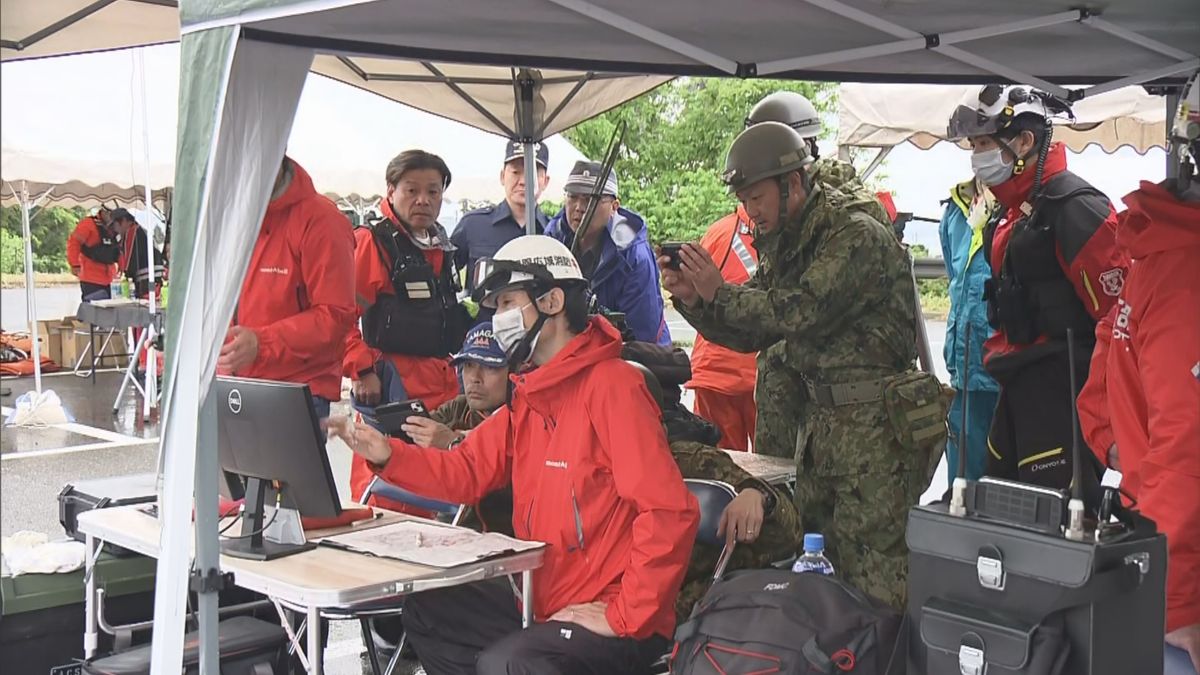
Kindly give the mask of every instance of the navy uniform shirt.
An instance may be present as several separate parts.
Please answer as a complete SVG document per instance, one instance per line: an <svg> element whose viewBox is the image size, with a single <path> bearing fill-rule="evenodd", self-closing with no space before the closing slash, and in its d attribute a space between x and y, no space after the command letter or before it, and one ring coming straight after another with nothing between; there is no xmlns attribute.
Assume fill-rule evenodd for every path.
<svg viewBox="0 0 1200 675"><path fill-rule="evenodd" d="M497 205L471 211L461 218L451 238L451 242L456 248L454 255L456 266L460 269L466 269L470 276L473 272L475 263L478 259L491 257L505 244L517 237L526 234L525 228L516 221L506 199ZM548 219L539 209L536 216L537 222L537 233L543 233ZM468 290L474 290L475 280L468 277Z"/></svg>

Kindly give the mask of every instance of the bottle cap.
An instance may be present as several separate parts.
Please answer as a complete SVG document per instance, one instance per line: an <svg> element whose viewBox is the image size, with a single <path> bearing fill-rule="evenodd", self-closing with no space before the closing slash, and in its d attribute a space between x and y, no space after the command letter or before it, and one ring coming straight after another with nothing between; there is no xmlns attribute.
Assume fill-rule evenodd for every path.
<svg viewBox="0 0 1200 675"><path fill-rule="evenodd" d="M818 533L806 533L803 538L803 548L806 553L814 553L823 551L824 547L824 538L822 534Z"/></svg>

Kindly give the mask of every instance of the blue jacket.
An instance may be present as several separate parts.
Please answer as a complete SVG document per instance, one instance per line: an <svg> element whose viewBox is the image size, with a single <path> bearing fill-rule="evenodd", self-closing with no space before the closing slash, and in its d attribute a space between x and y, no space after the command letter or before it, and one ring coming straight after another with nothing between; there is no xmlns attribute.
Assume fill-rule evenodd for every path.
<svg viewBox="0 0 1200 675"><path fill-rule="evenodd" d="M987 307L983 297L985 280L991 276L991 270L983 251L983 229L987 219L982 217L974 229L968 221L975 189L972 180L953 187L939 226L942 253L949 279L950 308L944 352L945 362L951 377L951 386L958 390L999 391L998 383L985 371L983 364L983 343L994 333L987 320ZM963 359L966 348L966 325L971 325L970 361L967 365L968 373L963 373ZM964 374L968 378L964 388Z"/></svg>
<svg viewBox="0 0 1200 675"><path fill-rule="evenodd" d="M607 235L602 239L600 259L591 280L591 288L599 303L611 311L625 314L626 322L638 341L652 342L664 346L671 346L671 337L665 321L659 274L654 253L649 243L645 221L640 215L620 207L607 224ZM571 247L574 233L566 223L565 213L561 211L547 226L545 233Z"/></svg>

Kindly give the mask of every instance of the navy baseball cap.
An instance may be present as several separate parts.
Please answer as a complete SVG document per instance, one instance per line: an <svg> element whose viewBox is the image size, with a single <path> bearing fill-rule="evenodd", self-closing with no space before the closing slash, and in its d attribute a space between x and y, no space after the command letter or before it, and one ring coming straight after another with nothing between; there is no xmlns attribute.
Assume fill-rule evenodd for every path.
<svg viewBox="0 0 1200 675"><path fill-rule="evenodd" d="M523 159L525 151L525 144L518 140L509 140L506 145L504 163L505 164L516 159ZM544 142L534 143L535 161L539 165L544 169L548 169L548 148Z"/></svg>
<svg viewBox="0 0 1200 675"><path fill-rule="evenodd" d="M468 332L461 351L452 357L453 365L458 366L467 360L491 367L501 367L507 364L507 356L494 337L492 323L488 320L475 326Z"/></svg>

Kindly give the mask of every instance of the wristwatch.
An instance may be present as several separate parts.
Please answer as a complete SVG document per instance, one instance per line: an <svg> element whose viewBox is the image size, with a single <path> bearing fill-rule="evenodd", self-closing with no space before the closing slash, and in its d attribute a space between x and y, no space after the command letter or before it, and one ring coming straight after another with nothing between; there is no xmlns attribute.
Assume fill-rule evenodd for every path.
<svg viewBox="0 0 1200 675"><path fill-rule="evenodd" d="M763 503L764 517L769 517L774 511L778 504L778 498L774 490L757 479L750 479L743 483L739 487L739 492L746 489L754 489L760 492L763 497Z"/></svg>
<svg viewBox="0 0 1200 675"><path fill-rule="evenodd" d="M448 450L454 448L465 440L466 436L465 434L459 433L454 440L449 443L447 447Z"/></svg>

